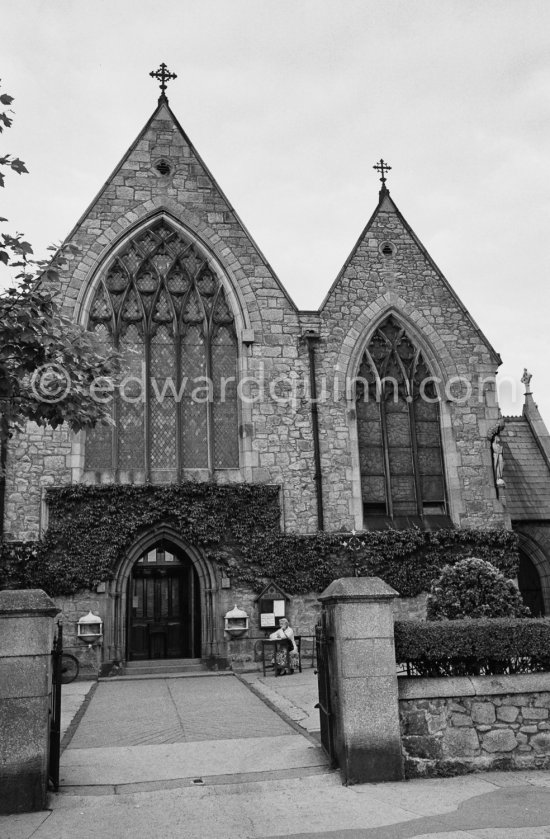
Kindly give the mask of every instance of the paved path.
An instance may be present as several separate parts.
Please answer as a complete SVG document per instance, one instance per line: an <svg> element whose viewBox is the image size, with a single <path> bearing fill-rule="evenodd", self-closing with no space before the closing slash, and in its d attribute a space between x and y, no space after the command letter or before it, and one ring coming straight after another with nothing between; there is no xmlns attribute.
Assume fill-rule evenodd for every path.
<svg viewBox="0 0 550 839"><path fill-rule="evenodd" d="M63 753L60 766L60 785L62 791L74 794L100 795L171 787L270 779L328 772L326 758L317 744L294 728L270 708L233 674L223 676L172 678L100 682L67 749Z"/></svg>
<svg viewBox="0 0 550 839"><path fill-rule="evenodd" d="M296 672L290 677L276 678L272 676L262 677L257 673L243 674L242 679L251 686L253 690L273 707L297 724L300 728L318 737L320 725L319 711L316 706L318 700L317 679L316 672L310 668L306 668L302 673Z"/></svg>
<svg viewBox="0 0 550 839"><path fill-rule="evenodd" d="M70 736L77 722L85 707L85 701L93 692L97 686L97 681L88 681L74 682L62 686L62 695L61 708L60 729L62 741L62 749L65 745L63 742L65 735Z"/></svg>
<svg viewBox="0 0 550 839"><path fill-rule="evenodd" d="M291 735L296 732L270 709L233 675L207 678L185 678L100 682L68 749L146 745L224 739L235 739Z"/></svg>

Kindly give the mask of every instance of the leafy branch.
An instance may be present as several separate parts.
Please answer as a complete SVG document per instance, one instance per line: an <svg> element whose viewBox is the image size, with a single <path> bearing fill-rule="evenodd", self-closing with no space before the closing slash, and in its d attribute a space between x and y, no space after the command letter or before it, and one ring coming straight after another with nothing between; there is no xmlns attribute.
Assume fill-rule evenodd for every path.
<svg viewBox="0 0 550 839"><path fill-rule="evenodd" d="M0 295L0 445L4 445L15 430L21 430L27 421L54 428L65 422L73 432L92 427L98 422L111 422L109 408L92 396L91 385L96 378L112 379L119 367L120 355L114 351L104 354L97 353L91 334L64 315L59 302L62 272L70 270L71 261L78 255L78 248L70 242L48 248L52 253L48 259L34 259L32 246L21 233L0 233L0 268L15 269L14 284ZM2 92L0 103L6 109L0 112L0 133L12 125L12 96ZM6 154L0 157L0 172L8 170L24 175L28 170L19 158ZM6 185L3 173L0 178L0 187Z"/></svg>

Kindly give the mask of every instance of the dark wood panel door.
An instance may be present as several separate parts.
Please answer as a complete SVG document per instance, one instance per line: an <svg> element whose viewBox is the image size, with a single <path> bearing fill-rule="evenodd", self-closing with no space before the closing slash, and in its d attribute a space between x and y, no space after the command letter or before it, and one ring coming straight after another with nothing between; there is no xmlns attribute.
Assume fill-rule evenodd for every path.
<svg viewBox="0 0 550 839"><path fill-rule="evenodd" d="M133 660L193 657L195 647L194 630L194 614L196 602L195 590L196 586L195 575L191 565L176 564L171 567L161 566L150 567L139 563L134 567L131 583L130 610L129 658Z"/></svg>

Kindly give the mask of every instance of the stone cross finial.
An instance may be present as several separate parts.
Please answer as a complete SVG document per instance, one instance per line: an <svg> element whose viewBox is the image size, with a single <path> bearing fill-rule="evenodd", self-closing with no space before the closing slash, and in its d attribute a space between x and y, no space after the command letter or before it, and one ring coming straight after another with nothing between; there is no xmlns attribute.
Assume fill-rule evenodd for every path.
<svg viewBox="0 0 550 839"><path fill-rule="evenodd" d="M528 372L527 368L524 368L523 377L522 375L521 381L525 386L525 395L532 393L530 386L530 382L533 375Z"/></svg>
<svg viewBox="0 0 550 839"><path fill-rule="evenodd" d="M393 168L388 164L381 158L379 162L372 167L381 173L381 177L380 179L382 183L383 187L385 187L386 178L385 173Z"/></svg>
<svg viewBox="0 0 550 839"><path fill-rule="evenodd" d="M167 85L167 81L178 78L177 75L168 71L167 65L165 63L161 63L160 67L158 70L150 72L150 76L157 79L160 82L161 96L165 97L165 92Z"/></svg>

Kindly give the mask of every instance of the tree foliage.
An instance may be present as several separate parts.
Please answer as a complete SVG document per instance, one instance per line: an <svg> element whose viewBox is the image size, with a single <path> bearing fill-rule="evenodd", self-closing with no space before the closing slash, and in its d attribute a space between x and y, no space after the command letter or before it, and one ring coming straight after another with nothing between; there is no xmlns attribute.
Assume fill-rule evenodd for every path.
<svg viewBox="0 0 550 839"><path fill-rule="evenodd" d="M115 353L105 356L99 354L94 347L90 334L63 315L58 300L59 271L67 267L78 251L70 242L54 249L53 259L34 260L32 247L22 234L0 233L0 268L9 272L13 285L0 295L0 442L5 442L14 429L21 428L27 420L55 428L65 421L73 431L92 426L98 421L107 420L106 406L95 395L91 384L98 379L111 378L117 368L118 357ZM0 157L0 188L5 185L4 173L11 172L22 174L28 171L20 159L6 153ZM0 102L5 110L0 113L0 133L12 125L10 106L14 98L2 92Z"/></svg>
<svg viewBox="0 0 550 839"><path fill-rule="evenodd" d="M477 558L470 558L459 561L455 565L445 567L440 576L432 585L428 598L427 613L428 620L436 621L469 618L526 617L530 614L512 580L508 579L491 563Z"/></svg>

